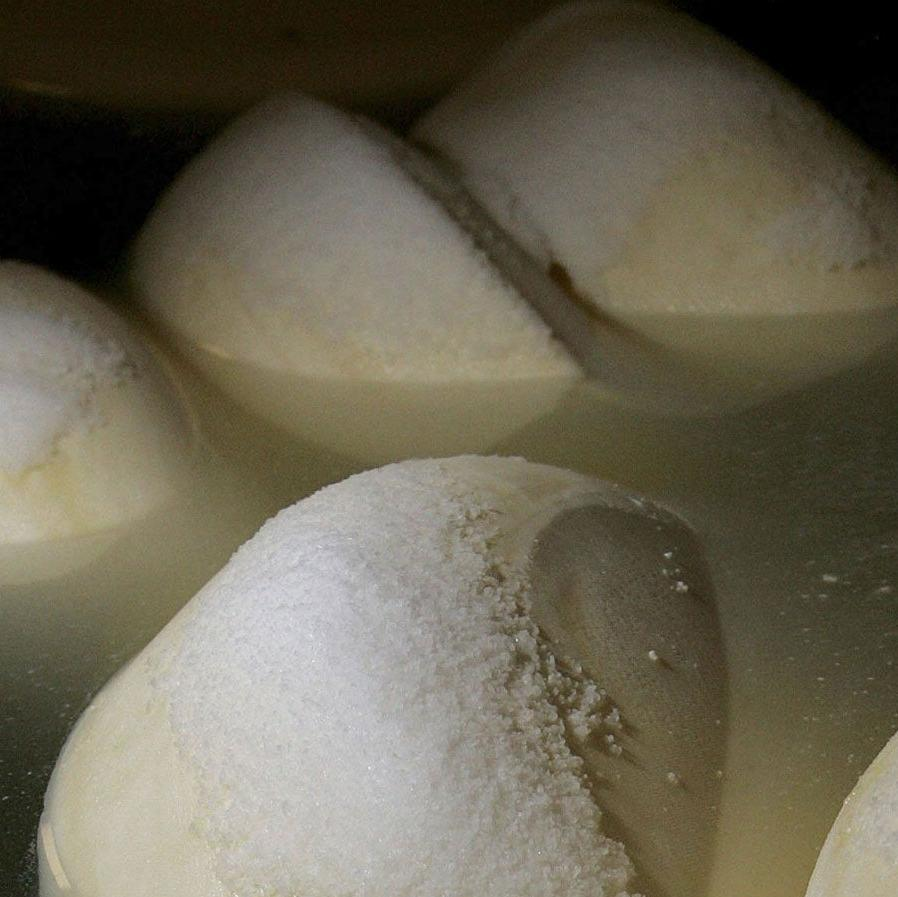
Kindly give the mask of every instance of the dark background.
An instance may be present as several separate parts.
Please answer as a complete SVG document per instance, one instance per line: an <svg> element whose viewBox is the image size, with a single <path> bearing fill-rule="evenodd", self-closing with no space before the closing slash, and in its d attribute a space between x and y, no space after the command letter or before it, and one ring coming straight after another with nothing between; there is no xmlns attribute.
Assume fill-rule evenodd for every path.
<svg viewBox="0 0 898 897"><path fill-rule="evenodd" d="M554 4L549 0L462 1L444 8L430 2L379 3L332 0L332 7L303 0L263 0L247 5L235 0L215 5L215 11L187 3L187 11L202 10L202 17L173 22L166 0L141 5L137 22L116 6L99 4L103 11L118 10L118 18L96 18L57 3L0 6L0 257L29 259L78 277L100 277L116 263L161 189L216 128L259 95L288 84L364 110L400 129L507 34ZM833 5L787 0L683 0L679 5L759 55L816 99L898 166L898 35L885 27L885 5L869 2Z"/></svg>

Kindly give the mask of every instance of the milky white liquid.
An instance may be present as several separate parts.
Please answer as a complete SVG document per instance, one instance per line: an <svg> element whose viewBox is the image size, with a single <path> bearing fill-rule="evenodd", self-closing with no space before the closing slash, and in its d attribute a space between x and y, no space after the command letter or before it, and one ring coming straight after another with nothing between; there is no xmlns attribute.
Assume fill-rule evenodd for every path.
<svg viewBox="0 0 898 897"><path fill-rule="evenodd" d="M685 420L616 400L595 384L579 385L550 412L493 448L498 452L573 468L622 483L667 504L690 523L703 547L728 663L726 738L721 785L704 796L713 833L693 878L704 883L696 892L655 889L647 897L802 897L817 854L846 794L898 725L898 420L898 354L893 343L859 366L827 377L826 343L843 335L870 331L870 315L725 321L659 316L649 323L658 331L692 338L707 326L716 346L755 346L752 364L731 364L723 353L696 353L729 378L743 374L747 396L767 395L762 403L735 402L731 409ZM214 388L195 381L192 396L230 460L261 484L272 507L295 499L363 467L361 462L300 441L249 413ZM778 395L759 373L784 367L809 371L792 392ZM783 345L811 353L812 364L783 359ZM248 383L253 372L241 365L235 374ZM360 435L359 456L365 455L366 439Z"/></svg>

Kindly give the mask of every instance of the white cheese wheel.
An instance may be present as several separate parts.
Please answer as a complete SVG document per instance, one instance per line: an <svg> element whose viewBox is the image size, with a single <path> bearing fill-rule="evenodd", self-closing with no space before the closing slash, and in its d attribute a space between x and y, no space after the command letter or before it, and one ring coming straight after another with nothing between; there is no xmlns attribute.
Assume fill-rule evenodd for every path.
<svg viewBox="0 0 898 897"><path fill-rule="evenodd" d="M787 387L858 361L898 334L898 181L889 168L813 103L754 58L684 14L637 0L566 4L508 44L418 123L415 136L458 164L471 190L499 221L548 268L552 266L586 302L662 344L725 364L773 387Z"/></svg>
<svg viewBox="0 0 898 897"><path fill-rule="evenodd" d="M667 513L598 480L516 459L468 458L407 462L358 475L309 497L272 519L95 700L69 738L50 783L39 837L41 897L207 897L381 895L489 894L493 897L623 897L643 881L700 881L692 842L709 843L708 789L722 750L718 723L724 700L721 651L712 609L682 524ZM599 781L613 781L614 826L629 834L624 847L605 833ZM582 614L589 603L597 637L585 666L573 655ZM677 554L693 593L666 579L666 553ZM640 859L635 873L624 851L631 843ZM602 628L605 616L618 621L618 632Z"/></svg>
<svg viewBox="0 0 898 897"><path fill-rule="evenodd" d="M175 493L194 440L189 419L177 393L151 354L125 324L85 290L50 273L25 264L6 262L0 264L0 539L0 551L27 553L38 545L110 532L122 525L143 518Z"/></svg>
<svg viewBox="0 0 898 897"><path fill-rule="evenodd" d="M264 104L233 124L187 167L153 211L136 245L132 275L140 303L179 343L186 357L245 405L297 435L366 461L482 449L547 410L578 376L578 368L527 304L491 265L473 240L403 168L388 139L367 123L300 95L283 95Z"/></svg>

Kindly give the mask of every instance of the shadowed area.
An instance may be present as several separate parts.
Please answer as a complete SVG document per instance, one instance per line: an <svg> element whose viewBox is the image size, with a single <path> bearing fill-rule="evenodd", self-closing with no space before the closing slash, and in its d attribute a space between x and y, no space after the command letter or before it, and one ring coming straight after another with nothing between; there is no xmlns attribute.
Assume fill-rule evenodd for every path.
<svg viewBox="0 0 898 897"><path fill-rule="evenodd" d="M581 749L605 814L604 829L624 842L640 877L637 885L655 897L693 897L704 892L711 864L726 737L726 675L713 591L700 549L690 531L677 521L655 519L635 509L589 507L565 512L540 534L533 562L533 616L562 653L580 662L603 687L621 715L619 731L590 739Z"/></svg>

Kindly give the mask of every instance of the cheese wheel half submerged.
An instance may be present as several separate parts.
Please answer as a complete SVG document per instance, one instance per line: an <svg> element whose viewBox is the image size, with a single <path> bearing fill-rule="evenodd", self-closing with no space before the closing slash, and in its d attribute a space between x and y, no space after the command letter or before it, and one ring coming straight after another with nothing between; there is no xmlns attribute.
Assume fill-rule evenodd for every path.
<svg viewBox="0 0 898 897"><path fill-rule="evenodd" d="M672 515L599 480L514 459L466 457L395 465L352 477L286 509L258 532L137 658L118 674L85 712L59 759L47 795L39 839L42 897L156 897L231 897L346 894L423 897L444 893L524 897L622 897L644 887L657 896L702 886L713 836L712 811L723 749L723 664L710 587L690 531ZM580 658L584 625L594 638Z"/></svg>
<svg viewBox="0 0 898 897"><path fill-rule="evenodd" d="M638 0L566 4L508 44L418 123L416 136L458 165L470 189L511 234L585 302L651 340L742 375L749 390L775 392L849 365L873 353L898 334L898 308L894 286L898 269L898 179L881 160L788 83L735 45L681 13Z"/></svg>
<svg viewBox="0 0 898 897"><path fill-rule="evenodd" d="M91 555L90 545L147 516L176 495L193 447L193 431L181 399L149 351L118 317L82 288L30 265L6 261L0 265L0 485L0 549L5 563L1 581L41 578L56 571L50 546L56 544L61 565L69 553L74 564ZM78 549L66 553L67 542L78 542Z"/></svg>
<svg viewBox="0 0 898 897"><path fill-rule="evenodd" d="M136 245L132 276L139 301L177 342L185 357L245 406L298 436L371 464L404 457L482 450L548 410L579 376L579 369L532 310L479 250L474 241L404 169L389 138L371 125L302 95L284 95L265 103L226 129L175 181L151 215Z"/></svg>

